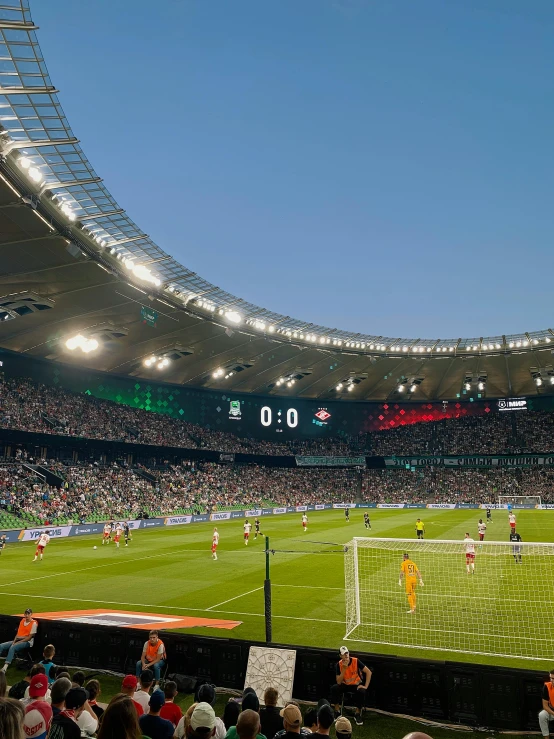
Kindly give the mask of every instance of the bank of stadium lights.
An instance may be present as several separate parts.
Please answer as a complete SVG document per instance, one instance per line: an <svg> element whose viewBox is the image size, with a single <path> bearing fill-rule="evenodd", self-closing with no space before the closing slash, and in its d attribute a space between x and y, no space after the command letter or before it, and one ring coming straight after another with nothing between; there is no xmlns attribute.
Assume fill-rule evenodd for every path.
<svg viewBox="0 0 554 739"><path fill-rule="evenodd" d="M39 168L35 166L32 160L27 157L23 156L18 158L18 162L19 166L24 170L31 181L38 185L42 183L44 179L43 175L39 169Z"/></svg>
<svg viewBox="0 0 554 739"><path fill-rule="evenodd" d="M170 360L166 357L152 355L143 361L144 366L149 368L155 366L158 370L162 370L170 365Z"/></svg>
<svg viewBox="0 0 554 739"><path fill-rule="evenodd" d="M152 284L158 287L161 285L161 281L157 276L153 274L149 268L142 264L136 263L131 259L117 255L121 260L127 269L140 281Z"/></svg>
<svg viewBox="0 0 554 739"><path fill-rule="evenodd" d="M65 344L66 348L72 351L79 349L84 353L88 353L97 350L99 346L99 342L93 338L87 339L84 335L78 334L66 340Z"/></svg>
<svg viewBox="0 0 554 739"><path fill-rule="evenodd" d="M212 374L212 378L217 379L222 378L227 379L231 377L235 374L235 372L231 370L227 371L226 370L222 368L217 368Z"/></svg>

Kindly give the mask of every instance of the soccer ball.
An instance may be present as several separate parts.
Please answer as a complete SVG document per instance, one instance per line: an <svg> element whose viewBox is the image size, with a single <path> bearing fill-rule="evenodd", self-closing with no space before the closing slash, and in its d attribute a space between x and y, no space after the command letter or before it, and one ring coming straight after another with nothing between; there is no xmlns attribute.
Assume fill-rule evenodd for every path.
<svg viewBox="0 0 554 739"><path fill-rule="evenodd" d="M94 546L93 549L96 550L97 548L97 546Z"/></svg>

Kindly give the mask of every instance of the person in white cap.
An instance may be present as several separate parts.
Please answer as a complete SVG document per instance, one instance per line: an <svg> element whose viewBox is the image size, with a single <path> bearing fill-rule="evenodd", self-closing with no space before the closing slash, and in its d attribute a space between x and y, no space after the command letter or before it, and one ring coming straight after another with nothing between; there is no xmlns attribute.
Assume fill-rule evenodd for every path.
<svg viewBox="0 0 554 739"><path fill-rule="evenodd" d="M366 692L370 682L372 674L371 670L356 657L351 657L347 646L341 646L339 652L342 659L337 663L336 672L336 684L331 687L331 702L338 714L344 695L348 694L352 696L352 701L356 707L355 720L357 725L363 725L362 714L362 710L365 702Z"/></svg>
<svg viewBox="0 0 554 739"><path fill-rule="evenodd" d="M190 724L186 727L186 735L187 739L207 739L215 735L216 728L215 713L211 705L205 702L199 702L193 710L190 720Z"/></svg>

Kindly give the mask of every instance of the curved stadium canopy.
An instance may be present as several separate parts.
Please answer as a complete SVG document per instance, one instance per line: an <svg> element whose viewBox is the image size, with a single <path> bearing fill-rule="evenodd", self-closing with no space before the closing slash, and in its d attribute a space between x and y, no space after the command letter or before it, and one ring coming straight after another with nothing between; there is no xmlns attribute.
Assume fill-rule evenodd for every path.
<svg viewBox="0 0 554 739"><path fill-rule="evenodd" d="M194 386L219 387L228 391L271 393L310 398L344 398L350 400L380 400L403 396L419 400L455 399L469 390L490 397L525 395L554 391L553 329L486 337L431 339L358 334L317 325L265 310L213 285L173 259L139 228L112 196L84 154L65 117L41 53L27 0L3 0L0 10L0 347L30 355L105 371Z"/></svg>

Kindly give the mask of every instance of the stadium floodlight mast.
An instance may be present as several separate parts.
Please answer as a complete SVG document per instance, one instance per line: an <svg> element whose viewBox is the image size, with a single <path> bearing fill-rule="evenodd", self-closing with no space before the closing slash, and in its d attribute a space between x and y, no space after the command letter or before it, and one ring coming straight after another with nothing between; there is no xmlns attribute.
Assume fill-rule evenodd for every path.
<svg viewBox="0 0 554 739"><path fill-rule="evenodd" d="M465 541L370 538L356 537L345 546L346 640L412 648L416 650L435 650L439 653L464 653L531 660L543 659L552 649L551 625L545 615L551 608L551 583L543 574L551 570L554 559L554 543L474 542L475 574L469 574L466 567L466 546ZM416 564L426 587L416 586L415 613L409 613L404 581L398 582L404 552Z"/></svg>

